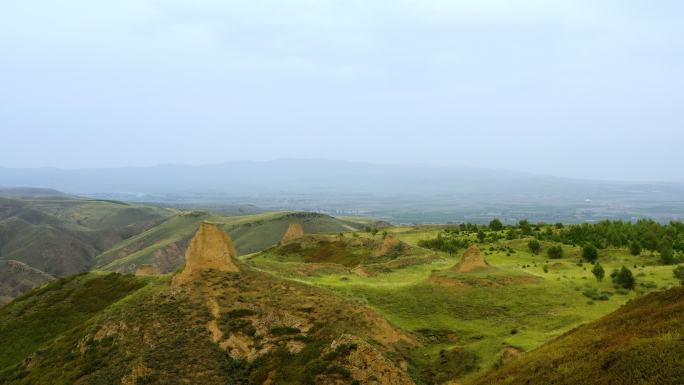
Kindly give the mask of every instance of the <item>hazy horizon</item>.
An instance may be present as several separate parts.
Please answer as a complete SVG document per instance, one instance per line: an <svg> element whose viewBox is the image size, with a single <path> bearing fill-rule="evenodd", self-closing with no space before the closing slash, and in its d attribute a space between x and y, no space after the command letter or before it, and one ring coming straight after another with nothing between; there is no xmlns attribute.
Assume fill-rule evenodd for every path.
<svg viewBox="0 0 684 385"><path fill-rule="evenodd" d="M67 171L128 169L144 169L162 167L207 167L218 166L236 163L275 163L284 161L305 162L317 162L341 164L355 164L381 167L385 166L394 167L424 167L434 169L444 168L449 169L461 169L473 171L510 173L524 176L556 178L581 181L640 183L670 183L679 184L684 183L684 178L670 180L648 179L623 179L579 177L567 176L521 170L510 169L503 167L493 167L475 166L463 164L440 164L421 162L381 162L335 159L317 158L275 158L260 160L238 159L205 163L154 163L150 164L92 167L85 166L79 167L38 166L28 167L8 167L0 164L0 168L15 170L29 170L52 169ZM22 187L20 186L4 186L8 187Z"/></svg>
<svg viewBox="0 0 684 385"><path fill-rule="evenodd" d="M0 66L0 126L2 145L1 167L99 168L167 164L212 164L235 160L264 160L288 158L319 158L387 164L424 164L489 168L582 179L632 181L683 181L680 165L684 164L682 114L684 102L684 6L676 2L622 2L499 0L366 2L329 0L314 2L299 0L252 2L122 0L107 2L29 0L0 4L0 48L4 53Z"/></svg>

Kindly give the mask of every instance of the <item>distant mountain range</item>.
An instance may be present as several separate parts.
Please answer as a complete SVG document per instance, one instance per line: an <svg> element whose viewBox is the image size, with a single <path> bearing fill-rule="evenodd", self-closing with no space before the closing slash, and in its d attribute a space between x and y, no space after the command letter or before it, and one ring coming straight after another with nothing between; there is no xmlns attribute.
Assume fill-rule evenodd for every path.
<svg viewBox="0 0 684 385"><path fill-rule="evenodd" d="M523 219L574 222L614 218L631 219L649 216L662 221L684 218L684 183L651 183L579 180L506 171L464 167L450 167L423 165L389 165L323 160L276 160L271 161L236 161L203 166L173 165L95 169L66 169L48 168L22 169L0 168L0 186L21 186L57 189L67 193L102 198L161 203L218 205L225 204L251 204L267 209L312 210L338 214L372 215L395 222L413 222L417 223L459 221L483 222L497 216L509 221Z"/></svg>

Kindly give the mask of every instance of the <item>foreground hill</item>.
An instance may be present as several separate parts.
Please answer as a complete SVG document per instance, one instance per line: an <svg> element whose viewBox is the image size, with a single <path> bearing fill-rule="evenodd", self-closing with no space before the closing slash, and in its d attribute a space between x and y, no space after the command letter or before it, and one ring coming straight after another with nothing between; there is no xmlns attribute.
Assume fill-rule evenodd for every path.
<svg viewBox="0 0 684 385"><path fill-rule="evenodd" d="M185 269L172 280L167 276L143 278L116 274L86 274L58 280L29 293L0 309L0 339L3 343L0 359L0 384L269 384L367 384L412 385L413 381L405 372L404 352L416 344L414 338L394 328L375 312L354 301L346 300L319 288L278 278L269 274L255 271L235 260L229 238L216 225L201 226L188 251Z"/></svg>
<svg viewBox="0 0 684 385"><path fill-rule="evenodd" d="M509 385L526 384L584 384L607 385L614 384L669 385L682 384L684 375L684 288L676 288L661 292L656 292L632 301L618 310L595 322L579 327L534 351L520 356L498 370L493 371L472 383L475 385L504 384Z"/></svg>

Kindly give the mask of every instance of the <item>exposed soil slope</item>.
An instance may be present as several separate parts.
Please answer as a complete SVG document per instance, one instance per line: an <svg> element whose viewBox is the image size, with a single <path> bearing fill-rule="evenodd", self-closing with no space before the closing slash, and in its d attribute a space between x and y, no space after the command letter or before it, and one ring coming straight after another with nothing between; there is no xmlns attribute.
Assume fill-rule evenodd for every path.
<svg viewBox="0 0 684 385"><path fill-rule="evenodd" d="M485 269L490 268L484 257L481 253L479 249L476 245L471 245L466 251L461 258L460 262L454 266L455 270L461 273L469 272L477 270Z"/></svg>
<svg viewBox="0 0 684 385"><path fill-rule="evenodd" d="M234 259L237 253L229 236L216 225L205 222L201 224L198 230L191 241L186 251L185 258L185 265L182 271L174 277L173 283L177 285L187 282L198 275L201 271L208 270L212 270L228 272L238 272L239 270L237 263Z"/></svg>
<svg viewBox="0 0 684 385"><path fill-rule="evenodd" d="M281 240L283 243L291 241L301 237L304 235L304 231L300 223L292 223L290 224L289 224L287 229Z"/></svg>

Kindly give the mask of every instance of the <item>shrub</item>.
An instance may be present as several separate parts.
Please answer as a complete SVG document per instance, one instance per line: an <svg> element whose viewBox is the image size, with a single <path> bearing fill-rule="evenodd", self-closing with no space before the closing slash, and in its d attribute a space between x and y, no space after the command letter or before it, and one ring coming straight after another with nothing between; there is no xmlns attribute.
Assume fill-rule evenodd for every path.
<svg viewBox="0 0 684 385"><path fill-rule="evenodd" d="M528 247L531 252L536 255L537 253L538 255L541 250L541 246L539 241L535 239L528 241Z"/></svg>
<svg viewBox="0 0 684 385"><path fill-rule="evenodd" d="M563 257L563 250L561 246L551 246L547 251L548 257L552 259L559 259Z"/></svg>
<svg viewBox="0 0 684 385"><path fill-rule="evenodd" d="M592 274L595 276L598 281L602 281L605 275L605 271L603 267L597 262L594 266L592 270Z"/></svg>
<svg viewBox="0 0 684 385"><path fill-rule="evenodd" d="M672 248L668 247L663 247L660 252L660 255L662 263L666 265L670 265L674 263L675 261L674 254Z"/></svg>
<svg viewBox="0 0 684 385"><path fill-rule="evenodd" d="M501 221L498 219L496 218L491 221L490 220L489 226L490 230L497 231L499 231L503 229L503 225Z"/></svg>
<svg viewBox="0 0 684 385"><path fill-rule="evenodd" d="M300 329L291 327L287 327L283 326L284 327L274 327L270 329L270 333L275 336L290 335L295 334L299 334L301 333Z"/></svg>
<svg viewBox="0 0 684 385"><path fill-rule="evenodd" d="M590 262L595 262L598 258L598 252L595 246L591 245L587 245L583 247L582 253L582 257L586 260Z"/></svg>
<svg viewBox="0 0 684 385"><path fill-rule="evenodd" d="M635 285L635 279L632 273L629 269L624 266L620 270L616 271L612 274L611 273L612 280L614 284L621 287L625 289L633 289Z"/></svg>
<svg viewBox="0 0 684 385"><path fill-rule="evenodd" d="M641 251L641 245L636 241L632 241L629 245L629 249L631 254L635 256L640 255Z"/></svg>
<svg viewBox="0 0 684 385"><path fill-rule="evenodd" d="M684 285L684 266L679 266L673 270L673 273L676 278L680 281L680 284Z"/></svg>

